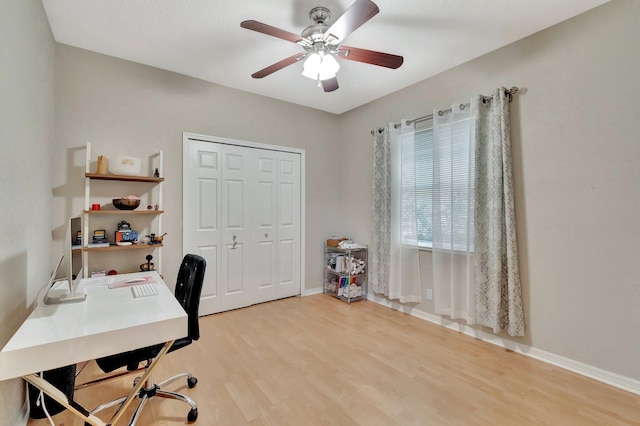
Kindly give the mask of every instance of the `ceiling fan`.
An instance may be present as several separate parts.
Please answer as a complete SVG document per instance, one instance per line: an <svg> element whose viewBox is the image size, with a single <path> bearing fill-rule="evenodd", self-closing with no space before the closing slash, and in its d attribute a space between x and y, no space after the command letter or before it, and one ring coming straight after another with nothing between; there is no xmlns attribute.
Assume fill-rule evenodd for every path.
<svg viewBox="0 0 640 426"><path fill-rule="evenodd" d="M291 56L273 64L253 74L252 78L262 78L299 61L305 60L302 74L307 77L316 80L323 88L325 92L331 92L339 88L336 75L340 66L334 57L395 69L401 66L403 62L403 57L396 55L341 45L345 38L379 12L377 5L369 0L357 0L330 26L326 23L331 16L331 12L326 7L315 7L310 11L309 16L313 23L302 31L301 36L254 20L243 21L240 26L244 28L286 40L301 45L305 52Z"/></svg>

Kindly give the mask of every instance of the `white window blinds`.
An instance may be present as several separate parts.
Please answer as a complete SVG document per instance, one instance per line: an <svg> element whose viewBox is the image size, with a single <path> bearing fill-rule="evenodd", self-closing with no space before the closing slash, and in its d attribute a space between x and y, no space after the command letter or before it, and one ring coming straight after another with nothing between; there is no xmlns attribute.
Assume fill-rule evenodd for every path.
<svg viewBox="0 0 640 426"><path fill-rule="evenodd" d="M460 251L473 251L474 191L474 150L472 134L472 121L467 110L459 110L452 111L434 119L433 154L433 215L432 224L434 236L432 247Z"/></svg>
<svg viewBox="0 0 640 426"><path fill-rule="evenodd" d="M433 132L432 127L417 130L411 137L415 139L413 146L406 143L402 151L402 234L404 244L415 245L415 236L417 235L419 247L431 247L432 241L432 199L433 177ZM412 211L415 207L415 218Z"/></svg>
<svg viewBox="0 0 640 426"><path fill-rule="evenodd" d="M442 248L466 251L473 248L473 233L468 231L473 229L473 151L470 145L471 122L467 113L462 117L458 116L446 122L440 122L436 135L431 125L415 131L411 136L406 135L406 140L412 139L412 143L403 141L401 162L402 198L402 233L403 243L415 245L415 236L420 247L432 247L434 227L436 227L441 237L436 243ZM438 137L438 141L434 145L434 136Z"/></svg>

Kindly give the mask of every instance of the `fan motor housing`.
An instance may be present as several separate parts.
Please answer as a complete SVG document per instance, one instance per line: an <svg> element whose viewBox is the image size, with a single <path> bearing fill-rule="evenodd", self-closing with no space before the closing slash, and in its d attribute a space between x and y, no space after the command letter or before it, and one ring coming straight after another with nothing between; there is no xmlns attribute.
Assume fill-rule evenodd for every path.
<svg viewBox="0 0 640 426"><path fill-rule="evenodd" d="M324 24L331 16L330 10L324 7L315 7L309 12L309 16L312 22L314 22L317 24Z"/></svg>
<svg viewBox="0 0 640 426"><path fill-rule="evenodd" d="M325 22L330 18L331 14L330 10L324 7L314 7L309 13L309 17L314 24L310 25L302 31L301 36L308 39L313 43L315 43L323 41L324 33L330 27Z"/></svg>
<svg viewBox="0 0 640 426"><path fill-rule="evenodd" d="M309 39L314 43L323 40L324 33L330 26L323 24L314 24L304 29L301 34L302 37Z"/></svg>

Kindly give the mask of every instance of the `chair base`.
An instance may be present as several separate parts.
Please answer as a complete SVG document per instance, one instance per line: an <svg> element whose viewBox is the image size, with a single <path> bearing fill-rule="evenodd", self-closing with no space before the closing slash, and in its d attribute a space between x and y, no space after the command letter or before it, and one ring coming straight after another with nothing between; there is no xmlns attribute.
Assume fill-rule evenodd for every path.
<svg viewBox="0 0 640 426"><path fill-rule="evenodd" d="M158 397L178 400L188 404L191 408L187 415L187 422L192 423L197 420L198 414L197 403L190 397L179 393L163 390L160 388L180 378L187 377L187 384L188 388L193 388L197 383L197 378L188 373L182 373L176 375L157 384L152 384L148 382L140 389L137 396L140 400L128 424L130 426L134 426L138 420L143 408L148 400L154 397ZM102 404L90 411L94 414L108 408L122 404L128 398L124 396ZM134 385L138 383L140 376L134 380Z"/></svg>

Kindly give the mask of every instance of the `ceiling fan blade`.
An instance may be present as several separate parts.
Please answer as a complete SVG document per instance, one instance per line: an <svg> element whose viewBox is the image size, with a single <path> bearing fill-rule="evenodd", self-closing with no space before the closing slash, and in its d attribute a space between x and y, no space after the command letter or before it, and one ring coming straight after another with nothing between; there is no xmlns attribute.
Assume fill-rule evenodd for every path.
<svg viewBox="0 0 640 426"><path fill-rule="evenodd" d="M293 43L296 43L303 38L299 35L271 26L254 20L248 20L241 22L240 27L251 30L275 37L280 38Z"/></svg>
<svg viewBox="0 0 640 426"><path fill-rule="evenodd" d="M344 59L366 63L389 68L394 69L399 68L403 63L403 57L396 55L380 52L357 48L346 46L341 46L338 50L338 56Z"/></svg>
<svg viewBox="0 0 640 426"><path fill-rule="evenodd" d="M323 80L321 81L322 83L323 88L325 92L331 92L337 90L339 87L338 82L336 77L332 77L334 78Z"/></svg>
<svg viewBox="0 0 640 426"><path fill-rule="evenodd" d="M252 77L257 79L265 77L279 70L297 62L307 55L301 54L297 54L290 57L286 58L263 69L253 74L252 73Z"/></svg>
<svg viewBox="0 0 640 426"><path fill-rule="evenodd" d="M378 13L379 10L376 4L369 0L356 0L331 26L324 34L324 41L333 44L337 44L341 42L350 34Z"/></svg>

